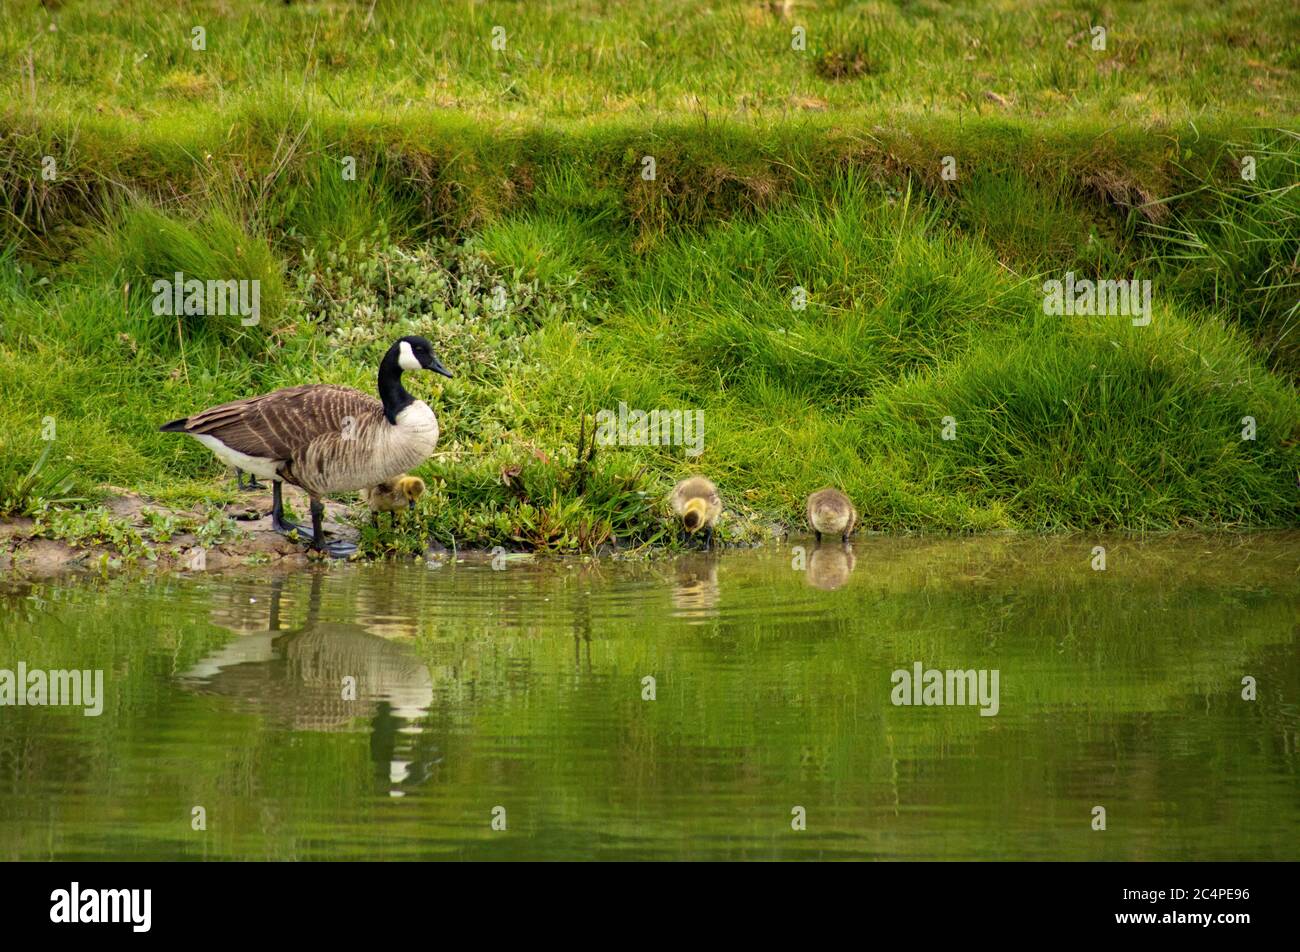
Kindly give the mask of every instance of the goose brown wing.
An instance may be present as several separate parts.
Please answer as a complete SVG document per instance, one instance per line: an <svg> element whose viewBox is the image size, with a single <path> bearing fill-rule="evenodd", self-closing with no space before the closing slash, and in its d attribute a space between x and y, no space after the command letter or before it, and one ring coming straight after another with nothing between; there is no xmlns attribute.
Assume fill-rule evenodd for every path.
<svg viewBox="0 0 1300 952"><path fill-rule="evenodd" d="M268 394L231 402L202 411L186 420L184 432L212 436L228 447L250 456L287 461L303 452L312 441L321 436L341 433L347 428L360 426L367 417L382 413L382 403L352 388L332 385L304 385L277 390Z"/></svg>

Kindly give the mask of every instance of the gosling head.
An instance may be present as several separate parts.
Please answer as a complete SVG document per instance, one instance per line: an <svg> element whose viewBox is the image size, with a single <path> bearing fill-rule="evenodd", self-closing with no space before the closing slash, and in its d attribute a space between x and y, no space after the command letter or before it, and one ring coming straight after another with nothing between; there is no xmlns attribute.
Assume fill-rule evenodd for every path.
<svg viewBox="0 0 1300 952"><path fill-rule="evenodd" d="M407 500L409 510L414 510L417 502L426 489L426 485L420 477L414 476L403 476L397 482L396 488L399 495Z"/></svg>
<svg viewBox="0 0 1300 952"><path fill-rule="evenodd" d="M445 367L434 353L432 346L428 340L419 336L407 336L400 339L392 345L386 359L392 358L403 371L429 370L452 379L453 374Z"/></svg>
<svg viewBox="0 0 1300 952"><path fill-rule="evenodd" d="M682 517L684 527L688 533L695 533L704 523L707 509L705 500L701 498L692 498L685 505Z"/></svg>

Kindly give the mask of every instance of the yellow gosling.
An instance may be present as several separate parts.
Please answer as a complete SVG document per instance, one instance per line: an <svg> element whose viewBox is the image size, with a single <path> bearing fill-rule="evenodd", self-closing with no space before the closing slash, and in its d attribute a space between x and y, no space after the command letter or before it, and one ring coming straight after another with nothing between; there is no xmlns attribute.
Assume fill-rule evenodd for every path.
<svg viewBox="0 0 1300 952"><path fill-rule="evenodd" d="M701 530L705 530L705 547L712 547L714 528L722 510L722 500L715 484L703 476L693 476L679 482L672 491L670 502L674 514L680 519L687 534L692 535Z"/></svg>
<svg viewBox="0 0 1300 952"><path fill-rule="evenodd" d="M397 512L403 509L414 510L417 501L426 489L426 485L420 477L404 474L361 491L361 496L377 519L379 512Z"/></svg>

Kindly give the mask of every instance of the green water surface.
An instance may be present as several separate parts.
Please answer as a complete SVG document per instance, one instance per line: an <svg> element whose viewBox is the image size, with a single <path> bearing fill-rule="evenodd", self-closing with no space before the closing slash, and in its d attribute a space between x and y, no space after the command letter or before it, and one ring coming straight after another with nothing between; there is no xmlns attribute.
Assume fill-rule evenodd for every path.
<svg viewBox="0 0 1300 952"><path fill-rule="evenodd" d="M284 574L267 568L223 575L0 582L0 669L102 669L104 711L93 718L72 707L0 706L0 859L770 859L1300 859L1300 533L1134 539L859 539L849 548L797 540L783 546L645 561L586 560L336 565ZM905 706L892 704L894 671L922 668L998 671L997 716L971 705ZM1106 830L1093 829L1095 807L1104 807ZM1106 545L1106 569L1095 569L1097 544ZM1243 678L1254 679L1256 699L1243 699Z"/></svg>

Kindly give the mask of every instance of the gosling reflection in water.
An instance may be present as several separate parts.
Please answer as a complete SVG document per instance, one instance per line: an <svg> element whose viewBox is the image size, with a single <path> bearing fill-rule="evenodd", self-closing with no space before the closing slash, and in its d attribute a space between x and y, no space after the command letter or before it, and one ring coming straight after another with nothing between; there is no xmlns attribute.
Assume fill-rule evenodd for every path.
<svg viewBox="0 0 1300 952"><path fill-rule="evenodd" d="M842 587L848 580L855 567L856 559L850 543L817 545L809 555L805 574L807 583L815 588L831 591Z"/></svg>
<svg viewBox="0 0 1300 952"><path fill-rule="evenodd" d="M714 556L701 554L690 554L682 557L676 564L672 596L675 617L699 619L715 617L719 599L718 562Z"/></svg>
<svg viewBox="0 0 1300 952"><path fill-rule="evenodd" d="M421 724L433 702L435 685L428 669L408 646L375 635L358 625L318 620L321 576L313 580L306 624L298 629L279 631L281 580L272 584L263 610L271 629L240 635L179 676L182 686L197 694L229 698L281 729L323 732L369 731L378 780L394 785L416 783L426 779L438 758ZM395 786L389 792L399 797L403 791Z"/></svg>

